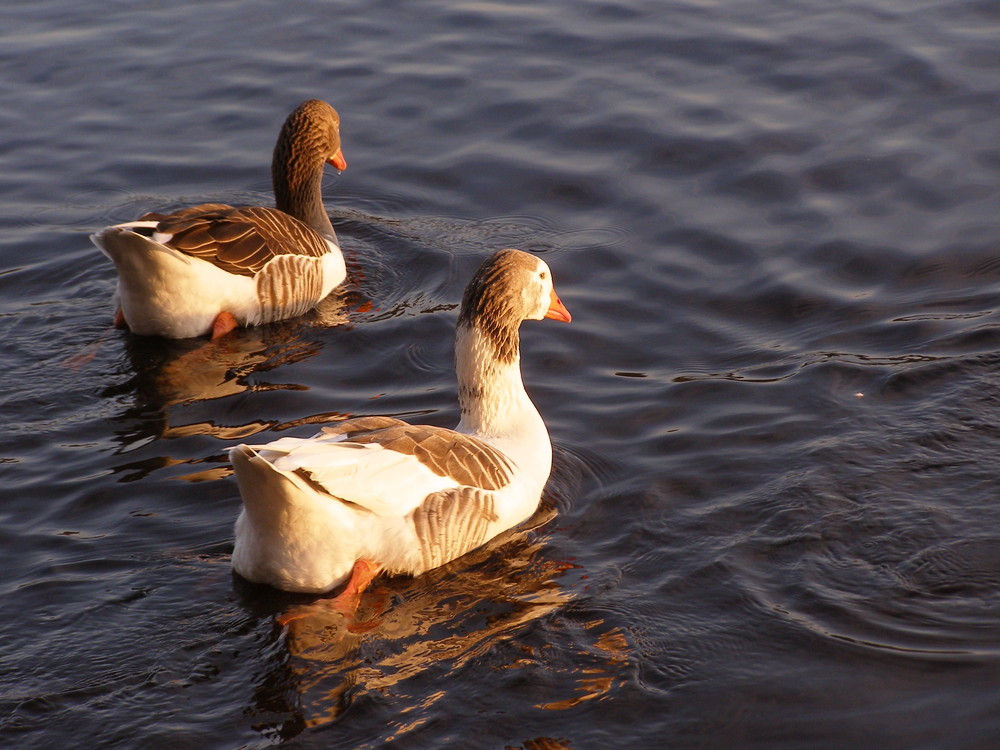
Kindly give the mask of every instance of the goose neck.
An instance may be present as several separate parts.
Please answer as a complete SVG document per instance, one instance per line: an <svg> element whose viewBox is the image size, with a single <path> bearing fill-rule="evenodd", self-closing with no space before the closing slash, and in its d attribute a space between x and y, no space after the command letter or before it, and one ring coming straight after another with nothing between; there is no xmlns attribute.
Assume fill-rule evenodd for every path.
<svg viewBox="0 0 1000 750"><path fill-rule="evenodd" d="M314 155L311 159L303 155L289 154L279 145L275 150L272 166L272 180L277 208L307 224L326 238L335 240L336 236L322 200L322 183L324 164L322 158Z"/></svg>
<svg viewBox="0 0 1000 750"><path fill-rule="evenodd" d="M460 324L457 330L455 351L459 401L461 412L461 430L473 434L500 438L509 436L518 431L524 419L538 418L537 412L526 393L522 382L516 328L510 333L513 337L513 356L498 357L494 342L479 326Z"/></svg>

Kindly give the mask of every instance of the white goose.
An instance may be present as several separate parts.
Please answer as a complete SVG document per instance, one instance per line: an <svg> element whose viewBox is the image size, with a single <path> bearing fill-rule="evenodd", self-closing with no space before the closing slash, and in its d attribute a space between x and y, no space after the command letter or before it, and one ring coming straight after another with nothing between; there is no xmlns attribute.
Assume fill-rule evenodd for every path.
<svg viewBox="0 0 1000 750"><path fill-rule="evenodd" d="M346 276L345 263L333 228L322 203L321 182L325 162L343 171L347 165L341 150L338 114L327 102L310 99L297 107L286 119L273 152L272 179L277 207L234 207L223 204L202 204L171 214L148 213L136 221L108 227L90 237L96 246L114 262L119 276L117 294L120 306L114 324L128 326L135 334L182 338L211 334L214 339L239 325L254 325L302 315L327 296Z"/></svg>
<svg viewBox="0 0 1000 750"><path fill-rule="evenodd" d="M229 451L244 504L236 523L232 567L244 578L294 592L324 593L347 581L347 588L334 601L352 610L360 593L379 572L417 575L459 557L529 517L535 511L551 467L551 447L546 427L523 387L520 370L519 327L523 320L549 318L569 322L572 318L554 291L549 269L542 259L508 248L486 260L466 288L458 318L455 351L461 419L455 430L408 423L384 416L360 417L326 428L313 438L285 438L260 446L239 445Z"/></svg>

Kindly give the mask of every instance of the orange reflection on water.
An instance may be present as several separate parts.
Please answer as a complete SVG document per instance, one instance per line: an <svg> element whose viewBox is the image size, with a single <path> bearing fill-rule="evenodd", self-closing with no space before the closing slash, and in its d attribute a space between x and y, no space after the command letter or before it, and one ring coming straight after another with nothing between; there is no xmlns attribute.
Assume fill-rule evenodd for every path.
<svg viewBox="0 0 1000 750"><path fill-rule="evenodd" d="M585 652L581 651L579 655L591 663L586 668L575 664L571 671L582 676L577 677L576 695L560 701L537 705L541 708L551 710L564 710L608 693L620 678L620 673L628 659L629 651L628 643L623 632L617 628L613 628L600 634L591 648ZM596 629L603 624L603 619L588 623L588 628Z"/></svg>
<svg viewBox="0 0 1000 750"><path fill-rule="evenodd" d="M431 694L418 705L407 704L407 681L431 671L456 677L456 687L461 688L460 670L469 662L486 656L496 646L519 640L529 624L563 609L574 599L571 591L560 586L560 579L577 566L543 558L544 539L523 528L419 578L379 580L364 596L356 616L347 618L328 607L324 598L293 609L297 619L290 621L284 634L288 657L281 667L287 671L281 681L295 692L295 723L309 728L335 721L360 694L393 695L401 706L392 736L398 739L435 716L431 706L448 694L448 688ZM561 685L574 685L572 694L536 708L558 711L604 695L619 682L621 667L628 658L628 644L623 633L597 620L574 626L571 638L589 640L564 666L552 667L549 655L525 645L520 658L494 668L518 669L530 666L558 670ZM556 512L549 508L536 514L531 525L535 529L553 518ZM536 747L570 747L540 744Z"/></svg>
<svg viewBox="0 0 1000 750"><path fill-rule="evenodd" d="M276 420L252 419L243 424L225 425L203 420L178 424L192 411L202 418L205 410L197 408L201 402L231 397L249 390L300 390L306 387L298 383L278 384L257 382L260 374L317 356L323 346L323 338L311 335L314 330L347 322L344 296L334 295L326 299L312 312L301 318L254 328L238 329L215 341L200 339L173 341L150 337L136 337L125 334L123 339L133 375L128 381L109 390L105 395L114 396L128 393L133 404L117 419L127 426L118 433L122 446L117 452L124 454L139 453L134 460L111 468L113 472L122 474L122 481L134 481L152 472L181 464L209 463L212 467L176 477L189 481L209 481L226 477L231 473L228 466L218 467L225 455L213 444L199 455L180 458L168 455L149 456L144 448L161 440L208 436L229 444L240 441L265 430L283 428ZM333 412L298 421L327 421L344 417ZM187 441L188 446L203 445L195 441Z"/></svg>

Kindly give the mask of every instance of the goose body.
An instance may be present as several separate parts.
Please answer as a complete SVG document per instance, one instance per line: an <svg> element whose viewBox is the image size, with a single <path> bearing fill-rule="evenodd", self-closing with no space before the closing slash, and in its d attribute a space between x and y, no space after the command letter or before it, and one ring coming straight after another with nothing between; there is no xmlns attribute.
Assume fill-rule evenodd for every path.
<svg viewBox="0 0 1000 750"><path fill-rule="evenodd" d="M457 325L455 351L461 419L456 429L410 424L388 417L360 417L328 427L312 438L283 438L262 446L239 445L229 451L244 504L235 526L234 570L246 579L297 592L326 592L347 581L346 593L358 593L377 572L416 575L455 559L529 517L536 509L551 467L551 447L545 424L524 390L521 378L518 329L522 320L548 317L568 322L571 316L555 294L548 268L542 260L517 250L503 250L486 261L466 288Z"/></svg>
<svg viewBox="0 0 1000 750"><path fill-rule="evenodd" d="M115 324L127 325L135 334L182 338L211 334L216 337L238 325L251 326L301 315L316 305L346 278L346 268L337 238L322 203L321 186L324 163L347 169L340 145L339 116L330 105L317 99L301 103L287 118L278 137L272 160L272 179L277 207L234 207L222 204L202 204L170 214L149 213L135 221L108 227L91 236L91 240L114 263L118 274L117 296L120 307Z"/></svg>

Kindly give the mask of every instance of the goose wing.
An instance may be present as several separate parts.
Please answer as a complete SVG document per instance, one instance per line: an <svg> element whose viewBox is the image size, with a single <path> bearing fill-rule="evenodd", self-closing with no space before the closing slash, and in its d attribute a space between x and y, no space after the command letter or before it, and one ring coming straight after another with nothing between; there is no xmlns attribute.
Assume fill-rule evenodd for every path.
<svg viewBox="0 0 1000 750"><path fill-rule="evenodd" d="M328 427L312 439L284 438L256 449L259 455L281 471L294 473L320 493L357 505L381 516L405 516L427 503L439 509L427 513L441 515L440 499L432 499L439 493L464 489L489 494L509 484L513 475L513 465L500 451L480 439L447 429L425 425L412 425L387 417L365 417Z"/></svg>
<svg viewBox="0 0 1000 750"><path fill-rule="evenodd" d="M230 273L247 276L255 276L271 261L280 256L301 256L316 259L332 251L330 244L311 227L278 209L267 207L246 207L236 208L223 204L201 204L170 214L146 213L139 222L156 222L151 238L186 255L205 260Z"/></svg>

